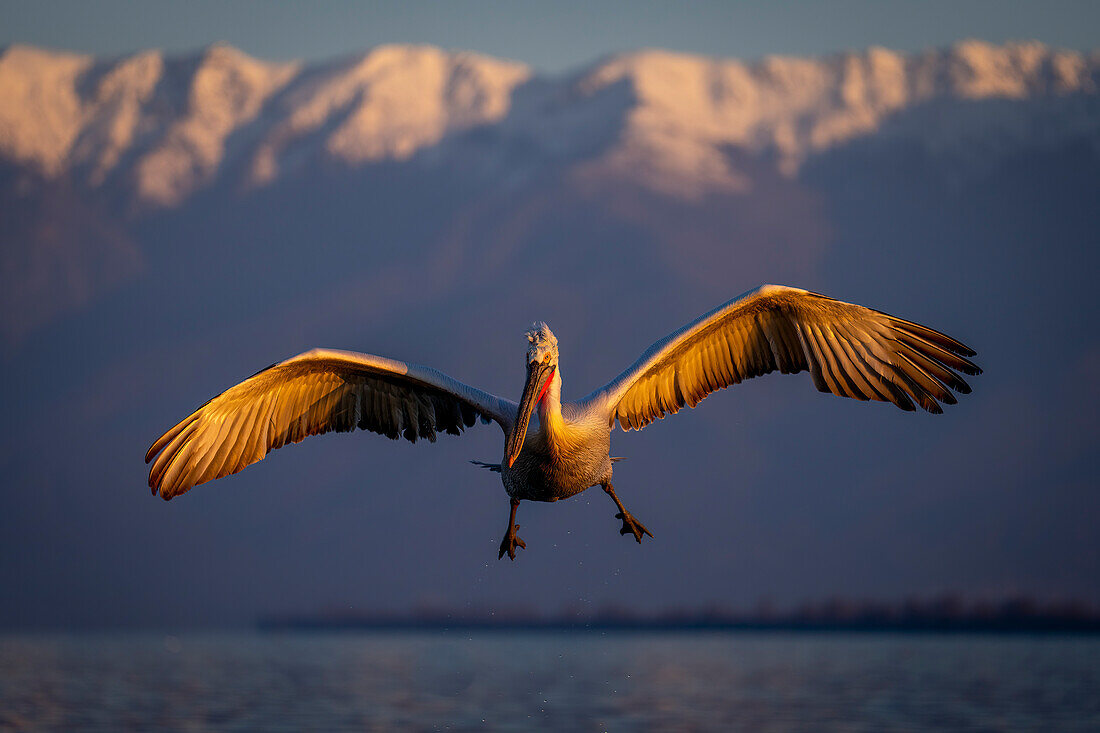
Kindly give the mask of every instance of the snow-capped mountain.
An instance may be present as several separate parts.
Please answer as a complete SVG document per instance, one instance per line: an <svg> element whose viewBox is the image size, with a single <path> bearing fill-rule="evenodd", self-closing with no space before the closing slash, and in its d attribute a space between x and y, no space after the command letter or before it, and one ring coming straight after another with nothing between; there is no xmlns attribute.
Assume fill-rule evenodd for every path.
<svg viewBox="0 0 1100 733"><path fill-rule="evenodd" d="M179 246L244 257L251 243L262 249L296 231L300 241L322 240L378 255L441 236L463 240L470 256L483 256L496 237L532 236L529 223L509 225L518 216L546 216L557 205L578 213L592 203L606 225L632 227L696 256L676 258L674 268L693 267L730 236L747 242L760 263L808 262L821 236L820 213L805 186L837 153L846 160L919 155L949 189L973 184L1019 151L1079 144L1100 151L1100 54L1057 51L1032 42L998 46L974 41L909 56L879 48L816 59L769 57L752 63L646 50L614 56L562 77L542 78L521 63L424 46L381 46L361 55L313 65L263 62L222 44L182 57L149 51L113 60L15 45L0 52L0 211L0 235L4 240L0 332L9 343L139 276L152 252L185 231ZM290 220L273 231L272 209ZM182 221L207 223L196 231L176 225Z"/></svg>
<svg viewBox="0 0 1100 733"><path fill-rule="evenodd" d="M994 46L973 40L945 49L907 56L880 48L819 59L771 57L752 63L643 50L609 58L564 78L541 78L521 63L422 46L380 46L360 56L314 65L263 62L222 44L193 56L167 57L156 50L111 60L13 45L0 55L0 158L48 177L70 176L83 186L124 188L142 206L176 206L222 176L244 190L334 164L353 167L388 161L455 162L486 175L560 162L645 183L666 194L681 196L742 189L752 184L731 153L770 158L786 175L794 175L808 157L877 133L918 140L932 149L958 151L977 142L1008 147L1028 138L1056 141L1096 129L1100 55L1049 49L1035 42ZM991 106L945 117L937 102L1036 101L1027 111ZM893 122L900 111L932 107L911 121Z"/></svg>

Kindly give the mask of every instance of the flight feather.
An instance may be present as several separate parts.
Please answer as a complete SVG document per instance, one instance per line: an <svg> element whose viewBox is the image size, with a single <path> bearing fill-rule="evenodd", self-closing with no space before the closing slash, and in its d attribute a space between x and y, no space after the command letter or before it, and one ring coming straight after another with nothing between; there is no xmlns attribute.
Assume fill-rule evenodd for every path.
<svg viewBox="0 0 1100 733"><path fill-rule="evenodd" d="M516 405L429 368L356 352L316 349L268 367L207 402L155 441L145 456L150 464L149 487L167 500L205 482L235 473L265 457L270 451L317 434L365 429L395 439L434 441L438 431L457 435L480 419L496 421L506 433L515 417Z"/></svg>
<svg viewBox="0 0 1100 733"><path fill-rule="evenodd" d="M969 347L938 331L874 310L796 288L767 285L729 301L654 344L629 369L582 401L589 410L605 410L610 423L617 420L624 430L638 429L685 406L694 406L713 391L775 371L787 374L808 371L817 390L856 399L886 401L911 412L917 405L932 413L942 412L941 404L956 404L952 391L969 394L970 388L960 374L976 375L982 371L967 358L975 354Z"/></svg>

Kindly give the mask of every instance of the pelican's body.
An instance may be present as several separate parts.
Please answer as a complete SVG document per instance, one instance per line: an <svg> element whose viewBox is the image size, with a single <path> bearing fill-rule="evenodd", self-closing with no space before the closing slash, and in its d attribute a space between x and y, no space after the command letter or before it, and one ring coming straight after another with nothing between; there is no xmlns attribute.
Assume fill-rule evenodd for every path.
<svg viewBox="0 0 1100 733"><path fill-rule="evenodd" d="M554 380L539 408L539 428L527 436L520 453L511 467L502 466L502 481L509 496L519 500L546 501L550 502L570 497L590 487L610 482L612 473L610 450L611 426L603 416L585 411L574 404L561 405L560 400L561 374L555 374Z"/></svg>
<svg viewBox="0 0 1100 733"><path fill-rule="evenodd" d="M395 438L435 440L437 430L457 435L480 419L497 423L505 434L504 457L500 464L478 464L499 472L510 501L510 519L499 557L526 546L516 535L515 514L520 501L557 501L598 485L615 501L622 529L639 541L650 532L624 508L612 485L611 431L616 421L628 431L697 403L711 392L774 371L789 373L809 371L818 390L857 399L888 401L910 412L916 403L929 412L941 412L940 403L956 404L952 391L966 394L971 390L957 372L980 374L980 369L966 358L975 352L941 332L879 312L795 288L766 285L719 306L654 344L635 363L611 382L580 400L563 404L557 339L544 322L527 332L527 381L518 403L481 391L430 368L366 354L317 349L269 367L209 401L158 439L147 452L150 488L167 500L204 482L238 472L276 448L314 434L360 428ZM528 429L537 410L538 427Z"/></svg>

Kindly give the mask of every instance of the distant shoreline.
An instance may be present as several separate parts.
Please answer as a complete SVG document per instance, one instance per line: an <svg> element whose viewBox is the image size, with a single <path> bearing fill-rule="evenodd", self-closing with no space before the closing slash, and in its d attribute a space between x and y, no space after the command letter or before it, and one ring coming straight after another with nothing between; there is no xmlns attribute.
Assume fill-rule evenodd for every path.
<svg viewBox="0 0 1100 733"><path fill-rule="evenodd" d="M888 633L911 634L982 634L997 635L1060 634L1089 636L1100 635L1100 623L1084 626L1054 624L1016 625L840 625L818 624L762 624L740 623L705 625L623 624L557 624L553 623L535 624L508 623L500 624L463 622L445 623L332 623L271 621L266 619L258 622L255 628L262 633L422 632L451 632L455 631L498 632L553 632L576 633L601 632L628 633L695 633L718 632L836 633L883 634Z"/></svg>
<svg viewBox="0 0 1100 733"><path fill-rule="evenodd" d="M527 613L483 614L430 611L411 612L406 614L334 612L302 615L266 616L257 620L256 629L265 632L305 631L536 631L693 632L726 631L940 633L1055 633L1100 634L1100 613L1088 607L1047 608L1007 603L1000 606L977 610L970 608L943 609L930 605L899 608L880 607L865 609L847 606L826 606L779 614L743 614L708 611L671 613L647 616L618 613L600 613L590 616L564 614L543 616Z"/></svg>

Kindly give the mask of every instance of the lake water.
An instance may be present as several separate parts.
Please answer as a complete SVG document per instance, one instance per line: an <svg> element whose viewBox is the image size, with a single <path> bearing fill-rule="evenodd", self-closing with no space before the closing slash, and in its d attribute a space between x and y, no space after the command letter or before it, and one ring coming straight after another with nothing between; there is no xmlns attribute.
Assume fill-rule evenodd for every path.
<svg viewBox="0 0 1100 733"><path fill-rule="evenodd" d="M951 731L1100 731L1100 638L1093 636L1003 636L774 633L427 632L417 633L0 636L0 729L31 730L510 730Z"/></svg>

